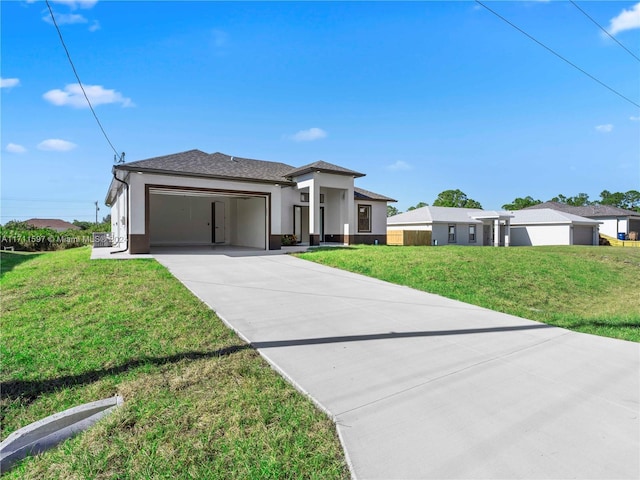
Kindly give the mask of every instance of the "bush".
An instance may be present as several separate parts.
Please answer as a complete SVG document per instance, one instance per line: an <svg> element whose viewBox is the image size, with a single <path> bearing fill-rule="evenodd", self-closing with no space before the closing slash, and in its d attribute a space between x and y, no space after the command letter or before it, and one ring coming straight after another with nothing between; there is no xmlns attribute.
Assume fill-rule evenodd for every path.
<svg viewBox="0 0 640 480"><path fill-rule="evenodd" d="M78 247L92 244L93 240L92 232L76 230L69 230L61 232L46 228L34 228L29 226L25 229L21 229L19 224L14 226L0 226L0 233L2 249L13 249L17 251L48 251L59 250Z"/></svg>
<svg viewBox="0 0 640 480"><path fill-rule="evenodd" d="M287 235L282 235L281 240L281 245L284 246L289 246L296 245L297 243L297 239L295 235L285 234Z"/></svg>

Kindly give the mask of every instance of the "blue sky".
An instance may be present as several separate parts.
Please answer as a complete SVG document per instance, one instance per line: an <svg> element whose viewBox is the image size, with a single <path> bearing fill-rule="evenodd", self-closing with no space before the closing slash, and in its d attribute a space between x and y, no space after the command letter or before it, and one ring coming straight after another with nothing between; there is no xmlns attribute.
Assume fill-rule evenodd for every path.
<svg viewBox="0 0 640 480"><path fill-rule="evenodd" d="M357 185L397 199L400 211L421 201L431 204L441 190L459 189L491 210L524 195L546 200L561 193L570 197L584 191L594 201L602 190L621 191L640 188L640 109L570 66L474 2L136 2L67 0L50 2L81 80L113 145L131 161L193 149L282 162L298 166L320 159L368 174ZM2 181L0 222L31 217L94 220L96 199L100 202L100 218L109 212L104 203L114 155L86 105L43 1L2 1L1 5L1 115ZM532 36L635 103L640 103L640 62L614 42L568 1L492 2L486 4ZM578 1L578 5L629 49L640 57L640 2Z"/></svg>

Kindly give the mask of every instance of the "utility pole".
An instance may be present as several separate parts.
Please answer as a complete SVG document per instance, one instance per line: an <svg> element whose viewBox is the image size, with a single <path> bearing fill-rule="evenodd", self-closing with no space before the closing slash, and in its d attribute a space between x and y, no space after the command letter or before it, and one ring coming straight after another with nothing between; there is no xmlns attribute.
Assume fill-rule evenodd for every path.
<svg viewBox="0 0 640 480"><path fill-rule="evenodd" d="M96 211L95 216L95 220L96 226L98 223L98 214L99 210L100 210L98 205L98 201L95 201L95 205Z"/></svg>

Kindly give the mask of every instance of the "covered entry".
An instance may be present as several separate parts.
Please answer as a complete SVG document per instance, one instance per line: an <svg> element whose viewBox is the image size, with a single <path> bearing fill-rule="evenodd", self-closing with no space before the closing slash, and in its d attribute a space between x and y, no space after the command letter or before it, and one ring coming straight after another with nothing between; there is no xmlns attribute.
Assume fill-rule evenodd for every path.
<svg viewBox="0 0 640 480"><path fill-rule="evenodd" d="M188 189L171 187L149 187L147 199L147 217L150 246L220 245L250 247L264 249L268 248L269 222L269 194L263 194L215 190Z"/></svg>

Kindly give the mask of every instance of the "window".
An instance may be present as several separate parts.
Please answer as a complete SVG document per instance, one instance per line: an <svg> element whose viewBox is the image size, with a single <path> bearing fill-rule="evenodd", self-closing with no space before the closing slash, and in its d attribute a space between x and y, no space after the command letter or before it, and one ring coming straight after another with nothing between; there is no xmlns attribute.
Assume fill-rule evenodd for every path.
<svg viewBox="0 0 640 480"><path fill-rule="evenodd" d="M309 193L301 193L301 202L309 202Z"/></svg>
<svg viewBox="0 0 640 480"><path fill-rule="evenodd" d="M448 243L456 243L456 226L454 225L449 225L448 228Z"/></svg>
<svg viewBox="0 0 640 480"><path fill-rule="evenodd" d="M475 243L476 241L476 226L474 225L469 225L469 243Z"/></svg>
<svg viewBox="0 0 640 480"><path fill-rule="evenodd" d="M320 201L321 205L323 203L325 203L325 194L320 194Z"/></svg>
<svg viewBox="0 0 640 480"><path fill-rule="evenodd" d="M371 232L371 205L358 205L358 232Z"/></svg>

